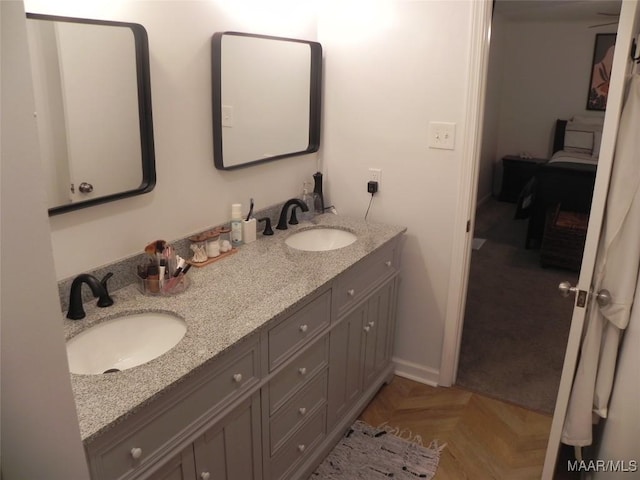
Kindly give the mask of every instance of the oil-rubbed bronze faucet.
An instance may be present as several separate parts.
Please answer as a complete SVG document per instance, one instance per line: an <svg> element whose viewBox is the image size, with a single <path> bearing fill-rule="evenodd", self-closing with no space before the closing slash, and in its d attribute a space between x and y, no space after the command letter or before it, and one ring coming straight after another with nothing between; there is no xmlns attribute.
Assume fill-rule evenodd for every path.
<svg viewBox="0 0 640 480"><path fill-rule="evenodd" d="M293 204L300 208L302 212L308 212L308 208L306 204L297 198L293 198L286 201L282 208L279 219L276 229L283 230L288 229L287 224L287 220L288 210Z"/></svg>
<svg viewBox="0 0 640 480"><path fill-rule="evenodd" d="M81 291L82 284L86 283L90 288L94 297L98 298L97 307L107 307L113 305L113 300L108 293L107 282L114 273L108 272L101 281L89 274L84 273L79 275L73 280L70 291L69 309L67 314L67 318L77 320L84 318L86 315L83 306Z"/></svg>

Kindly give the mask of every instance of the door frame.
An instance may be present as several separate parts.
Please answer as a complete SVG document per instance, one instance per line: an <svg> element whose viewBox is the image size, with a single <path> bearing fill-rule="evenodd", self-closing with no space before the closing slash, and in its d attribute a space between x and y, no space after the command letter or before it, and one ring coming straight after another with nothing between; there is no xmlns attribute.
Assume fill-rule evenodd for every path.
<svg viewBox="0 0 640 480"><path fill-rule="evenodd" d="M467 293L475 215L479 170L478 166L481 153L483 133L483 119L486 94L493 8L494 0L486 0L479 2L472 2L470 43L469 82L466 98L465 127L466 132L463 149L460 186L454 228L450 274L438 384L442 386L452 386L456 380Z"/></svg>

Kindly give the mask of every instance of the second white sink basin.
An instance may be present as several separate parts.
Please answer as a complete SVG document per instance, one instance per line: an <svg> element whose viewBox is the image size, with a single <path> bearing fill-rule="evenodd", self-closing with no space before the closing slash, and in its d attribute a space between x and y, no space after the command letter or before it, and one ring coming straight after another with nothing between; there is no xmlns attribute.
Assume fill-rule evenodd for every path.
<svg viewBox="0 0 640 480"><path fill-rule="evenodd" d="M175 346L186 335L186 324L183 320L169 313L150 312L146 313L126 315L109 320L89 328L67 341L67 354L71 373L82 374L99 374L129 369L157 358Z"/></svg>
<svg viewBox="0 0 640 480"><path fill-rule="evenodd" d="M357 236L350 232L339 229L327 227L320 227L300 231L289 236L285 241L287 245L298 250L309 251L328 251L343 248L353 243L357 240Z"/></svg>

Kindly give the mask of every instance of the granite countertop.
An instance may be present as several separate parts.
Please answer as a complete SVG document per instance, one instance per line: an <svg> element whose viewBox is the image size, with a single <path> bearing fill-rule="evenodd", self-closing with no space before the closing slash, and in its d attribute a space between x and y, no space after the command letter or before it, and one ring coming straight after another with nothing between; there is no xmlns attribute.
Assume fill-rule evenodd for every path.
<svg viewBox="0 0 640 480"><path fill-rule="evenodd" d="M237 253L207 266L191 268L188 274L191 284L185 292L169 297L154 297L142 295L134 284L113 292L114 306L106 308L97 308L94 300L85 304L86 318L80 321L64 320L66 339L95 324L124 314L148 312L170 312L184 319L187 325L186 335L173 349L148 363L119 372L106 375L71 374L71 381L76 403L81 435L84 442L88 443L153 400L157 396L177 386L196 369L263 328L371 252L405 231L405 227L368 223L361 220L329 214L324 214L283 231L276 230L273 237L258 236L258 240L240 247ZM305 252L288 247L284 241L291 233L318 225L326 225L349 230L357 235L357 241L345 248L324 252Z"/></svg>

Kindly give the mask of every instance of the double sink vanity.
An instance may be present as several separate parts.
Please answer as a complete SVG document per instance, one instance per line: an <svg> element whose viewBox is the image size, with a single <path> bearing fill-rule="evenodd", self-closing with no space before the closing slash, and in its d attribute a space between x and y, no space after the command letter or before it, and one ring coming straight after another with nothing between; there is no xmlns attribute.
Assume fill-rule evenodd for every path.
<svg viewBox="0 0 640 480"><path fill-rule="evenodd" d="M111 293L115 305L97 309L94 302L85 303L86 319L64 322L69 349L84 336L89 347L77 354L72 371L91 371L95 374L71 374L81 433L93 479L306 479L325 457L385 381L391 378L400 246L405 227L374 224L327 214L241 247L237 254L208 266L189 270L190 286L183 294L167 297L142 296L134 284ZM108 355L121 355L120 346L141 355L137 365L116 366L120 371L102 374L109 362L91 366L98 347L89 345L91 340L103 341ZM109 336L108 329L117 322L130 327L131 333Z"/></svg>

